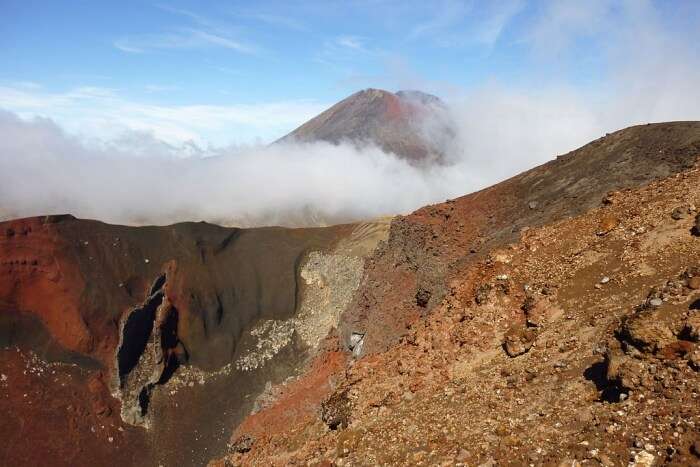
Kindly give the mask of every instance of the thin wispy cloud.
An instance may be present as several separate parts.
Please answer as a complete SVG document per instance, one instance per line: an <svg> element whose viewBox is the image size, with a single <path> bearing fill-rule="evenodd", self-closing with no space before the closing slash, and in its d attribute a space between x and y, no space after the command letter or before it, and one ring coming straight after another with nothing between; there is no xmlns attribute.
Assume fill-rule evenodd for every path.
<svg viewBox="0 0 700 467"><path fill-rule="evenodd" d="M343 34L325 40L319 51L314 55L312 60L317 63L322 65L328 69L346 76L344 79L361 73L357 68L363 63L375 63L387 54L383 49L372 46L369 38L364 37L357 35Z"/></svg>
<svg viewBox="0 0 700 467"><path fill-rule="evenodd" d="M148 93L155 93L175 91L179 90L180 88L179 86L171 85L166 85L150 84L143 87Z"/></svg>
<svg viewBox="0 0 700 467"><path fill-rule="evenodd" d="M367 52L364 43L365 42L363 38L358 36L348 35L341 35L335 39L336 44L340 46L362 52Z"/></svg>
<svg viewBox="0 0 700 467"><path fill-rule="evenodd" d="M265 13L241 13L236 16L253 19L270 25L284 28L295 31L304 32L310 30L300 21L291 17Z"/></svg>
<svg viewBox="0 0 700 467"><path fill-rule="evenodd" d="M568 0L546 3L541 14L528 29L524 39L532 45L535 52L544 55L553 56L566 50L578 39L584 37L591 41L596 41L603 36L607 38L616 31L613 10L619 6L618 2L610 0L592 0L584 3ZM635 4L627 4L626 10L637 11L643 6L644 2L640 1Z"/></svg>
<svg viewBox="0 0 700 467"><path fill-rule="evenodd" d="M429 19L414 26L410 34L411 38L416 38L428 36L434 37L443 34L452 27L460 23L471 9L471 7L460 1L450 0L445 0L436 8L434 16Z"/></svg>
<svg viewBox="0 0 700 467"><path fill-rule="evenodd" d="M359 61L373 61L387 54L383 49L370 45L369 38L356 35L344 34L325 40L322 47L314 57L314 61L330 68L340 71L344 74L355 74L354 65Z"/></svg>
<svg viewBox="0 0 700 467"><path fill-rule="evenodd" d="M492 45L500 38L502 34L514 17L522 11L525 5L524 0L508 0L500 2L493 2L491 11L487 13L486 17L481 20L480 25L476 30L474 36L477 41L488 46Z"/></svg>
<svg viewBox="0 0 700 467"><path fill-rule="evenodd" d="M170 5L164 4L156 4L156 7L164 11L178 15L186 17L192 20L197 23L204 25L209 25L210 21L204 16L185 9L175 7Z"/></svg>
<svg viewBox="0 0 700 467"><path fill-rule="evenodd" d="M525 4L524 0L502 0L485 3L476 8L473 4L457 0L444 0L435 10L434 15L428 19L415 25L411 30L408 37L412 40L427 39L442 47L458 47L470 44L477 44L490 47L498 40L512 18L524 8Z"/></svg>
<svg viewBox="0 0 700 467"><path fill-rule="evenodd" d="M221 66L214 66L213 68L218 71L227 75L234 76L241 76L245 74L241 71L241 70L229 67Z"/></svg>
<svg viewBox="0 0 700 467"><path fill-rule="evenodd" d="M16 81L11 84L19 88L28 89L34 90L43 88L42 87L42 85L38 83L31 81Z"/></svg>
<svg viewBox="0 0 700 467"><path fill-rule="evenodd" d="M255 54L260 51L256 46L238 41L234 39L199 29L191 28L184 28L176 32L159 34L149 34L128 36L121 38L114 42L114 46L120 50L131 53L143 53L154 50L161 49L191 49L211 47L219 47L232 50L245 54Z"/></svg>
<svg viewBox="0 0 700 467"><path fill-rule="evenodd" d="M54 120L73 133L78 133L95 138L110 139L126 131L146 132L167 143L178 145L191 140L203 146L211 144L251 143L257 140L270 141L276 139L326 108L326 104L305 100L266 102L257 104L213 105L161 105L147 104L126 98L118 90L98 87L81 87L58 93L27 89L8 85L0 86L0 108L12 111L22 116L51 115ZM151 92L175 90L171 87L150 85Z"/></svg>
<svg viewBox="0 0 700 467"><path fill-rule="evenodd" d="M203 15L198 14L189 10L182 9L163 4L157 4L157 8L171 14L186 18L192 25L183 26L166 32L151 33L128 35L115 40L113 44L119 50L129 53L144 53L150 51L162 49L175 49L222 48L232 50L244 54L256 54L260 51L260 47L237 38L238 29L210 19Z"/></svg>

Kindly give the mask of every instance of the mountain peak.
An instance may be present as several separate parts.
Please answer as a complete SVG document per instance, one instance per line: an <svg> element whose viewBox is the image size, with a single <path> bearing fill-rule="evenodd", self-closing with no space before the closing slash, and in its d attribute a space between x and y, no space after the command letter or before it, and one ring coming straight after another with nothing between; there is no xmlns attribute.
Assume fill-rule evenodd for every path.
<svg viewBox="0 0 700 467"><path fill-rule="evenodd" d="M302 142L326 141L334 144L349 142L358 145L373 144L385 151L414 162L425 162L442 158L443 150L434 141L444 141L444 136L455 134L444 115L445 107L438 97L416 90L392 92L374 88L368 88L355 93L326 110L279 140L281 142L293 141ZM426 133L426 127L429 126L431 132L435 131L435 125L424 125L425 121L438 116L440 139Z"/></svg>

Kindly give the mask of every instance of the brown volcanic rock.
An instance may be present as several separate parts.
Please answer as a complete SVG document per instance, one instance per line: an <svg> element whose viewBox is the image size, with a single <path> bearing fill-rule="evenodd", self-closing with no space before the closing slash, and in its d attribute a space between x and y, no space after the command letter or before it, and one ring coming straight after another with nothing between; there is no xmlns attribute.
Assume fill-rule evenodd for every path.
<svg viewBox="0 0 700 467"><path fill-rule="evenodd" d="M438 98L418 91L401 91L394 93L377 89L367 89L353 94L312 119L278 141L279 142L291 141L306 142L325 141L337 144L343 142L362 143L373 143L385 151L414 162L429 162L443 157L444 147L454 136L445 107Z"/></svg>
<svg viewBox="0 0 700 467"><path fill-rule="evenodd" d="M228 362L243 328L255 319L291 317L296 305L296 265L307 248L331 245L345 228L297 230L268 228L247 230L221 227L204 223L186 223L163 227L133 227L117 226L65 216L50 216L11 221L0 224L3 235L0 239L0 313L30 312L39 317L55 340L66 349L94 356L109 367L118 338L117 323L126 311L140 305L154 281L166 272L167 297L179 313L178 337L187 351L189 362L203 368L216 368Z"/></svg>
<svg viewBox="0 0 700 467"><path fill-rule="evenodd" d="M10 381L0 389L5 416L33 430L32 436L13 437L13 448L0 453L0 463L11 465L27 464L23 453L33 450L36 438L46 440L37 454L47 458L71 451L67 465L103 465L109 461L97 454L109 452L111 443L129 433L130 444L141 449L137 454L125 448L114 461L127 464L201 465L212 453L225 448L231 428L249 408L251 394L261 391L266 382L287 378L309 351L296 337L274 355L275 361L258 369L242 370L233 365L256 344L249 334L257 322L282 322L294 316L305 284L299 279L299 268L309 251L325 251L352 232L354 226L308 229L263 228L250 230L221 227L204 223L186 223L163 227L125 227L65 216L50 216L0 222L0 372ZM16 374L17 362L38 360L44 366L31 383L33 391L25 396ZM79 415L65 420L55 416L43 424L40 406L71 405ZM66 390L54 391L57 378L66 384ZM109 425L109 436L91 435L93 429L103 433ZM150 427L147 431L121 421Z"/></svg>
<svg viewBox="0 0 700 467"><path fill-rule="evenodd" d="M405 333L408 324L427 311L416 305L415 294L422 289L431 293L428 310L440 302L447 292L451 278L491 250L517 240L523 230L580 214L599 205L608 192L642 185L656 179L670 176L692 166L700 155L700 122L676 122L635 126L608 135L543 165L486 189L442 204L425 207L408 216L396 218L392 223L388 241L368 262L362 286L343 318L341 332L346 346L352 332L364 333L364 351L369 353L385 349ZM528 203L537 203L537 209L528 209Z"/></svg>
<svg viewBox="0 0 700 467"><path fill-rule="evenodd" d="M700 198L700 171L697 167L634 187L621 189L613 203L599 204L577 215L529 228L509 244L480 250L472 261L455 263L448 271L448 291L440 302L431 304L431 311L402 329L403 337L348 364L343 375L337 372L332 395L348 395L347 427L327 428L320 410L315 419L302 420L276 433L270 432L247 454L227 459L237 465L629 465L635 458L638 465L696 465L697 428L700 424L700 351L696 328L700 296L686 281L696 276L700 258L700 242L690 231L694 218L671 221L667 213L680 201ZM525 323L541 302L548 307L547 319L537 320L537 339L528 351L510 359L502 348L504 342L526 330ZM453 230L436 230L450 220L444 218L432 225L444 243L454 242ZM620 220L616 228L598 236L601 220L611 215ZM416 289L402 289L406 305L420 309L415 300ZM386 302L377 300L378 313L392 311ZM681 151L694 161L696 153L692 146ZM654 166L642 159L640 171ZM318 408L331 396L316 400ZM378 330L372 325L364 339ZM386 274L385 282L399 276Z"/></svg>
<svg viewBox="0 0 700 467"><path fill-rule="evenodd" d="M94 340L80 313L80 295L85 288L85 281L79 270L78 265L72 261L70 247L67 241L55 232L54 227L56 223L72 220L67 218L54 217L19 220L3 223L0 228L0 294L3 311L31 311L42 321L58 344L70 350L87 354L93 352Z"/></svg>

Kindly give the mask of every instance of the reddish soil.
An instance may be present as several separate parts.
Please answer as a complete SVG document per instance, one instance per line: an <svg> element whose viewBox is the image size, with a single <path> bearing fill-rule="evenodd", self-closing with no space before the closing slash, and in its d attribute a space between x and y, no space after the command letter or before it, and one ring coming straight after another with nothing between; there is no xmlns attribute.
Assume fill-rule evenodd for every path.
<svg viewBox="0 0 700 467"><path fill-rule="evenodd" d="M609 204L580 216L526 231L519 241L488 254L451 282L447 296L428 317L412 323L401 342L354 362L333 394L347 396L348 426L330 430L319 416L255 443L248 453L233 455L228 459L236 465L525 465L641 465L650 456L656 465L700 465L694 446L700 441L700 415L697 398L700 393L700 337L685 330L695 322L700 297L693 274L700 274L700 239L690 232L698 211L677 222L670 215L677 206L700 204L700 170L696 169L643 188L616 193ZM502 346L516 329L530 330L530 341L523 352L509 358ZM659 311L637 311L655 297L661 297ZM602 235L600 228L613 216L619 225ZM291 433L304 433L303 443Z"/></svg>
<svg viewBox="0 0 700 467"><path fill-rule="evenodd" d="M700 413L697 400L700 389L700 350L694 322L699 299L695 275L700 274L700 244L693 228L700 204L700 171L694 167L700 153L700 122L639 126L617 132L499 185L445 204L427 207L393 222L389 241L367 264L363 284L343 317L342 337L347 344L351 332L365 333L363 357L350 363L331 396L317 400L317 414L252 443L247 452L234 452L225 459L232 465L629 465L700 465ZM643 311L655 297L661 297L661 310ZM343 414L342 424L327 415ZM680 220L671 217L678 209L684 213ZM245 423L236 435L245 437Z"/></svg>
<svg viewBox="0 0 700 467"><path fill-rule="evenodd" d="M32 218L3 223L0 235L0 305L5 309L23 310L30 311L40 318L51 334L59 344L70 350L83 353L93 353L94 340L80 313L80 299L85 287L85 281L71 255L66 240L57 233L51 219Z"/></svg>
<svg viewBox="0 0 700 467"><path fill-rule="evenodd" d="M255 443L278 443L302 445L308 435L304 429L297 430L293 427L306 427L318 418L318 401L323 400L335 389L335 381L343 378L348 356L345 352L338 350L324 350L314 359L301 377L278 388L275 403L246 418L234 432L231 438L232 447L240 443L242 439L249 438ZM281 451L272 462L283 465L287 462L285 451ZM284 433L284 440L276 439L280 433Z"/></svg>
<svg viewBox="0 0 700 467"><path fill-rule="evenodd" d="M340 238L352 231L352 226L339 226L322 229L229 229L203 223L187 223L164 227L124 227L59 215L0 222L0 368L9 382L0 388L7 425L6 439L13 439L13 448L4 452L1 465L38 465L26 452L42 456L57 453L70 465L106 465L102 454L111 451L122 436L112 432L121 426L120 413L121 401L111 398L124 379L116 367L121 325L133 310L144 306L152 286L162 280L163 301L169 308L159 315L135 324L133 334L143 341L125 339L120 349L134 361L128 371L141 359L151 328L168 327L162 338L163 359L142 370L146 376L158 369L162 385L179 369L219 370L247 350L240 342L242 334L259 319L286 319L296 313L299 263L308 250L329 248ZM202 458L224 450L231 430L239 421L248 396L255 395L267 382L283 380L307 357L304 348L281 354L280 361L253 374L230 371L209 386L197 387L167 399L157 388L148 389L158 397L153 406L153 429L129 428L129 443L141 452L126 451L113 459L127 465L157 464L161 459L178 459L179 465L201 465ZM19 357L51 365L51 373L17 376ZM230 379L236 380L236 388L222 401L219 394L205 394L231 384ZM113 440L93 434L103 424ZM186 405L197 400L197 411L182 411L179 404ZM130 405L143 403L137 388ZM101 395L97 408L93 404L95 387ZM203 438L197 433L209 433L216 426L217 435ZM64 409L78 412L72 418L62 415ZM44 409L62 407L47 417ZM36 390L28 392L24 405L25 384Z"/></svg>
<svg viewBox="0 0 700 467"><path fill-rule="evenodd" d="M140 430L121 423L119 415L119 404L110 395L101 372L86 371L75 365L63 364L48 364L34 354L14 348L0 349L0 411L3 415L3 420L0 424L0 436L3 441L0 448L0 464L9 466L24 465L46 465L65 466L88 465L137 465L142 463L147 447Z"/></svg>

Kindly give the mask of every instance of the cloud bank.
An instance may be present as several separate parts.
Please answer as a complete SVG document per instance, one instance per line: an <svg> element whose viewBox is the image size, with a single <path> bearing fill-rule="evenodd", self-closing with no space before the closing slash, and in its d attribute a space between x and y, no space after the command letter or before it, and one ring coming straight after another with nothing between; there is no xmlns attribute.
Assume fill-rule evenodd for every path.
<svg viewBox="0 0 700 467"><path fill-rule="evenodd" d="M118 90L100 87L77 87L65 92L50 92L38 86L0 84L0 109L10 110L25 118L37 115L49 116L66 130L87 139L111 140L133 132L147 132L162 141L177 146L187 142L194 142L201 146L222 145L231 140L252 143L255 135L262 140L272 140L281 131L312 117L324 109L324 105L308 100L293 100L255 104L219 105L202 104L198 105L164 105L144 103L122 96ZM146 90L150 92L158 91L161 87L148 86Z"/></svg>
<svg viewBox="0 0 700 467"><path fill-rule="evenodd" d="M635 91L611 101L593 101L566 89L535 93L520 92L497 86L486 86L454 97L449 108L457 130L457 138L445 150L450 163L420 168L372 146L360 148L350 144L336 146L326 143L210 148L205 157L196 145L174 145L162 142L148 133L126 132L117 140L89 142L69 135L49 119L26 120L5 111L0 116L0 216L13 217L69 212L77 216L129 224L161 224L189 220L202 220L231 225L319 225L409 212L423 205L470 193L573 149L609 131L635 123L673 119L699 119L700 102L662 93L642 102ZM687 89L679 83L678 90Z"/></svg>
<svg viewBox="0 0 700 467"><path fill-rule="evenodd" d="M533 69L520 85L495 81L465 88L432 86L431 90L442 96L447 104L458 136L444 150L450 164L419 168L369 145L360 149L350 144L262 145L201 148L196 141L197 125L222 118L230 123L246 119L246 108L190 107L172 116L165 108L122 104L104 116L105 122L125 123L117 136L90 138L76 136L52 120L9 112L0 112L0 217L14 217L68 212L77 216L130 224L162 224L191 219L238 225L305 225L347 221L408 212L424 205L467 194L574 149L610 131L641 123L674 120L700 120L700 59L697 47L700 31L679 34L660 21L649 2L623 2L622 7L603 0L596 0L584 9L579 2L554 2L541 15L541 22L524 32L523 39L534 54ZM115 96L88 89L68 95L54 96L49 107L43 99L31 100L42 90L0 90L0 106L16 110L18 103L35 109L68 108L67 102L86 100L112 103ZM599 42L604 79L594 86L557 77L557 67L577 66L576 45L581 40ZM174 126L172 132L129 124L128 118L143 114ZM276 109L268 109L249 118L275 117ZM304 105L298 112L312 113Z"/></svg>

